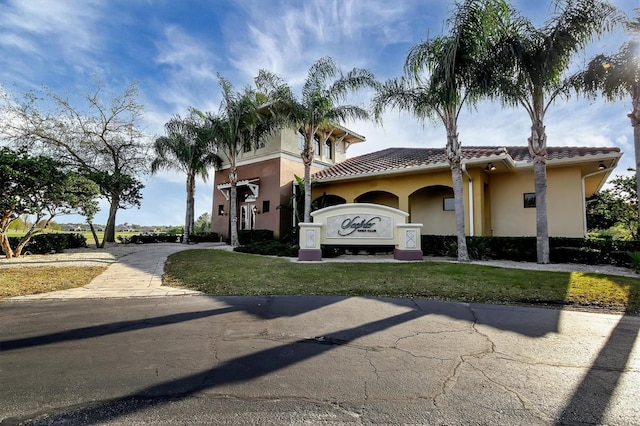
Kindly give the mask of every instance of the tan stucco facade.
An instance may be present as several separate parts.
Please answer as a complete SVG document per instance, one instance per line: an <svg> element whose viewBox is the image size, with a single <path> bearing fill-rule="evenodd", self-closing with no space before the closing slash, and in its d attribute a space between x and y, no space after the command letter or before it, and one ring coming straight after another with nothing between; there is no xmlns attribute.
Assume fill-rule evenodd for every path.
<svg viewBox="0 0 640 426"><path fill-rule="evenodd" d="M314 199L324 194L342 197L349 203L364 200L400 209L409 213L411 222L422 223L422 235L455 235L455 214L450 203L445 208L446 198L453 198L451 171L447 168L421 170L417 173L402 173L355 179L318 183L313 190ZM483 236L536 236L536 209L524 207L524 193L534 193L533 167L522 167L495 173L486 171L482 167L470 166L463 174L463 197L465 208L465 230L468 235ZM583 192L584 165L576 164L550 166L547 170L548 223L550 236L583 237L585 232L584 197L593 194ZM585 178L585 188L596 186ZM592 166L587 172L597 173L597 166ZM593 179L603 178L594 175Z"/></svg>
<svg viewBox="0 0 640 426"><path fill-rule="evenodd" d="M454 235L455 231L451 170L444 156L436 149L417 149L393 148L347 160L347 150L350 145L364 141L364 137L338 126L332 129L328 140L322 133L315 143L315 158L310 172L318 177L313 178L312 197L318 207L347 203L372 203L398 209L409 214L409 222L422 224L422 235ZM524 193L534 193L533 165L525 147L468 147L468 157L463 162L463 198L466 235L475 236L536 236L536 207L525 206ZM238 229L271 229L277 239L289 234L296 223L295 214L290 202L294 191L294 176L304 177L304 167L300 155L303 142L300 133L286 128L272 136L261 147L241 154L237 160L238 180L242 183L238 188ZM585 198L600 190L622 155L618 148L556 148L551 149L547 163L547 206L549 236L582 237L586 235ZM227 240L230 233L228 187L228 160L215 175L212 214L212 230ZM428 151L427 157L419 156Z"/></svg>

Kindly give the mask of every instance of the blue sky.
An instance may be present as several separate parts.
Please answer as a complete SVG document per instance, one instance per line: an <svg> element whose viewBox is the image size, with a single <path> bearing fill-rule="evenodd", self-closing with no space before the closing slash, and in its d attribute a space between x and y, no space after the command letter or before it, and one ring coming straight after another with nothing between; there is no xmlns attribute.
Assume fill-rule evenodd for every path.
<svg viewBox="0 0 640 426"><path fill-rule="evenodd" d="M163 125L174 114L184 115L190 106L207 111L216 111L221 99L216 73L222 73L238 88L248 84L261 68L278 73L298 89L310 65L321 56L331 56L346 70L356 67L368 68L381 80L399 76L409 47L441 33L453 2L434 0L224 0L0 0L0 85L9 93L19 93L45 86L60 94L83 93L96 73L118 94L132 81L139 81L140 101L145 105L144 126L150 140L163 134ZM559 101L548 110L546 121L549 146L618 146L626 153L615 173L622 174L633 165L633 132L626 114L630 109L630 99L615 103L574 99ZM530 126L528 117L523 109L503 109L500 105L486 102L461 115L459 132L462 145L526 145ZM388 112L381 126L366 122L347 123L347 127L366 136L367 142L350 147L349 157L390 147L444 147L445 131L439 124L420 124L410 115ZM116 223L151 225L183 224L185 199L185 177L179 174L164 173L146 178L141 209L120 210ZM622 30L595 41L572 65L575 70L596 53L615 52L626 38ZM513 5L540 26L554 9L550 1L511 0ZM211 210L213 192L211 176L208 182L199 182L196 191L196 216ZM613 0L614 4L630 16L640 4L637 0ZM83 221L79 216L58 217L57 222ZM96 217L96 223L106 222L104 211ZM367 103L368 96L353 100Z"/></svg>

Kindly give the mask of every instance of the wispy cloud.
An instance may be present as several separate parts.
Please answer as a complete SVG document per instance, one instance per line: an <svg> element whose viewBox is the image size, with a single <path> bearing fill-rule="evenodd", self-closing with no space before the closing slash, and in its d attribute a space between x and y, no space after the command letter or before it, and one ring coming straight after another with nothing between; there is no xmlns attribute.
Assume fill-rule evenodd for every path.
<svg viewBox="0 0 640 426"><path fill-rule="evenodd" d="M0 21L3 25L0 31L0 48L13 52L12 59L19 61L34 60L33 56L42 61L53 65L49 58L55 57L59 61L78 67L85 68L83 62L90 62L91 52L99 48L104 41L100 36L101 32L96 30L103 16L102 2L97 0L77 0L52 3L46 0L33 0L27 1L9 0L0 6ZM32 73L39 70L31 68ZM46 71L51 72L51 67L49 67Z"/></svg>
<svg viewBox="0 0 640 426"><path fill-rule="evenodd" d="M320 57L330 55L347 68L355 67L369 67L378 57L379 51L387 45L416 42L427 34L426 21L434 18L417 13L413 17L410 12L415 5L414 1L399 2L375 1L328 1L317 0L304 2L294 8L287 2L272 2L268 8L260 6L262 2L240 2L249 16L246 37L233 38L230 61L248 78L254 76L258 69L265 68L282 75L294 86L302 82L309 66Z"/></svg>
<svg viewBox="0 0 640 426"><path fill-rule="evenodd" d="M155 57L156 63L167 68L162 72L164 79L159 81L158 94L161 99L179 112L185 111L191 106L206 109L212 105L212 100L218 84L215 66L218 59L202 41L189 34L178 25L171 25L165 29L163 34L164 38L156 43L157 53Z"/></svg>

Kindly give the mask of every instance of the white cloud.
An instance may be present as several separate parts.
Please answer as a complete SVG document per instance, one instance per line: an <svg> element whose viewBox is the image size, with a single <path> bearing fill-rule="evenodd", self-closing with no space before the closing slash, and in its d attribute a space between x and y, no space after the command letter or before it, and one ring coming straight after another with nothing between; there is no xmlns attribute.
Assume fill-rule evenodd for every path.
<svg viewBox="0 0 640 426"><path fill-rule="evenodd" d="M164 39L156 43L157 53L155 60L158 64L168 67L167 71L163 73L164 79L157 82L156 95L171 107L170 115L174 113L184 114L190 106L205 110L215 109L214 97L218 90L218 80L215 66L217 59L204 42L189 34L178 26L173 25L166 28L164 32Z"/></svg>
<svg viewBox="0 0 640 426"><path fill-rule="evenodd" d="M0 34L0 45L22 49L32 54L37 54L44 57L51 54L50 47L57 49L68 62L78 62L78 56L82 53L90 52L101 44L100 32L96 30L99 21L102 17L101 2L96 0L81 0L58 2L53 6L50 0L32 0L28 1L10 0L3 5L0 5L0 21L4 24Z"/></svg>

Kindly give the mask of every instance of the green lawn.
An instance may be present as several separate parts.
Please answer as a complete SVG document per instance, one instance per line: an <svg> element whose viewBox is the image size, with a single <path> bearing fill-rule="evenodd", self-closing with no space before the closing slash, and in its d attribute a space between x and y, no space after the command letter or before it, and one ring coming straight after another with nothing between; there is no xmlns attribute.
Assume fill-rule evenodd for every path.
<svg viewBox="0 0 640 426"><path fill-rule="evenodd" d="M431 298L442 300L506 304L559 305L610 309L635 314L640 313L640 279L594 274L532 271L453 263L426 262L404 263L293 263L286 259L216 250L190 250L170 255L165 268L164 285L183 287L202 291L212 295L328 295Z"/></svg>

